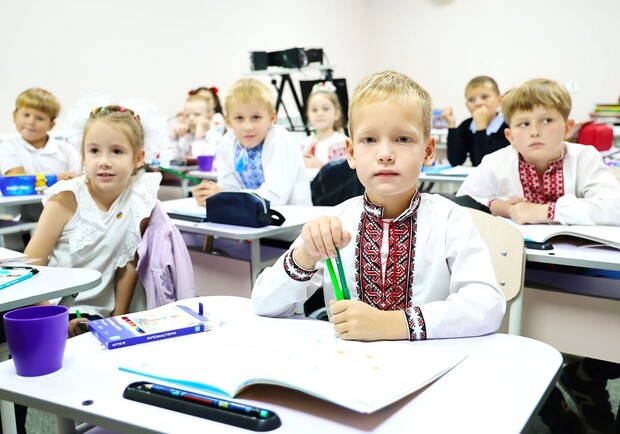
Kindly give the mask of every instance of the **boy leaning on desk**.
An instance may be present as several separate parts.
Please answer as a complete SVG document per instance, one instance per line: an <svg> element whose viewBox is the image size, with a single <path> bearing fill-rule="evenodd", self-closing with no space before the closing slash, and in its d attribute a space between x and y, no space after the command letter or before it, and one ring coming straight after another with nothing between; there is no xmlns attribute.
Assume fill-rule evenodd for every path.
<svg viewBox="0 0 620 434"><path fill-rule="evenodd" d="M562 85L547 79L532 79L509 92L501 105L508 127L505 133L512 146L502 149L484 157L480 165L470 174L457 192L457 196L468 195L489 208L493 214L509 218L520 224L533 224L537 223L620 226L620 185L594 147L564 141L573 129L574 121L568 118L571 108L571 97ZM606 387L607 379L620 378L620 365L587 358L580 362L567 365L561 376L560 381L576 403L580 414L587 424L598 432L612 432L614 420ZM578 416L569 410L559 390L555 387L541 412L541 417L553 433L586 432Z"/></svg>
<svg viewBox="0 0 620 434"><path fill-rule="evenodd" d="M351 138L347 143L347 160L365 187L366 195L353 198L333 208L330 213L307 223L291 249L260 275L252 291L252 302L256 314L267 316L288 316L301 309L305 301L321 286L334 328L341 338L362 341L408 339L412 340L472 336L492 333L499 327L505 310L505 299L496 282L489 253L467 212L452 202L440 196L420 193L416 186L422 165L432 165L435 153L435 141L430 135L432 105L429 94L410 78L400 73L387 71L372 75L359 84L351 101L349 117ZM351 299L334 301L334 287L328 273L326 259L336 257L336 248L340 249L344 279L351 290Z"/></svg>

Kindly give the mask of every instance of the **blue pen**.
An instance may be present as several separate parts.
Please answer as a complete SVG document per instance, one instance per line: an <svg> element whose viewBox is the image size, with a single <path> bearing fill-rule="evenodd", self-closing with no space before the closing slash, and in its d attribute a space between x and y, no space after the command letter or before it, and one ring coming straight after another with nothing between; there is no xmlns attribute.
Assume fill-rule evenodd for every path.
<svg viewBox="0 0 620 434"><path fill-rule="evenodd" d="M266 419L272 416L272 412L267 410L230 401L225 400L210 396L180 390L157 384L145 384L141 387L148 391L184 400L196 402L206 405L210 407L245 415L259 418Z"/></svg>

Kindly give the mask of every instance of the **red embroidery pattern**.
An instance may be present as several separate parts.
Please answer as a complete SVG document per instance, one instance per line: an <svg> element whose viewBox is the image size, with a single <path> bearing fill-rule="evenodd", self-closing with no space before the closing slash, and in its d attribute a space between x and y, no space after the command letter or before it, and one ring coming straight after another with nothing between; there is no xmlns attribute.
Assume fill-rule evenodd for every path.
<svg viewBox="0 0 620 434"><path fill-rule="evenodd" d="M383 233L382 208L369 203L364 198L364 210L357 232L355 256L357 292L360 296L360 300L372 306L382 310L405 310L411 307L412 287L414 278L414 274L417 209L420 203L420 196L418 192L412 199L409 209L390 224L388 256L385 279L382 279L381 262L381 245Z"/></svg>
<svg viewBox="0 0 620 434"><path fill-rule="evenodd" d="M519 159L519 175L524 194L524 198L529 202L539 204L545 204L551 202L556 202L564 193L563 159L559 159L550 163L549 168L542 174L542 186L536 171L534 165Z"/></svg>
<svg viewBox="0 0 620 434"><path fill-rule="evenodd" d="M424 318L421 309L417 306L412 309L406 310L406 317L409 329L409 340L422 340L427 338Z"/></svg>
<svg viewBox="0 0 620 434"><path fill-rule="evenodd" d="M299 281L306 281L310 280L317 270L316 268L312 270L306 270L300 267L294 262L293 257L293 253L294 249L290 249L287 253L284 259L283 265L285 271L288 276L294 280Z"/></svg>
<svg viewBox="0 0 620 434"><path fill-rule="evenodd" d="M334 146L330 147L328 154L328 161L332 161L346 158L346 148L342 146L338 145L340 146Z"/></svg>

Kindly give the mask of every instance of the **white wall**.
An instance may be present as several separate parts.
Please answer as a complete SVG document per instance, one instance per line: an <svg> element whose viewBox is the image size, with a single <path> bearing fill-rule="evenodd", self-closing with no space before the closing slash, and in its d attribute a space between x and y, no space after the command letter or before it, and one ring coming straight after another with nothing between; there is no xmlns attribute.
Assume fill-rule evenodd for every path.
<svg viewBox="0 0 620 434"><path fill-rule="evenodd" d="M0 4L0 52L3 58L0 64L0 134L14 131L12 120L15 99L20 92L33 86L46 88L57 96L64 108L57 124L62 124L63 116L81 96L90 93L108 93L120 99L146 97L158 104L162 113L170 115L181 109L188 90L202 85L217 86L223 91L249 69L249 51L271 51L295 47L324 48L331 62L337 66L336 76L343 76L355 82L371 71L366 63L368 38L362 31L366 20L367 0L263 0L255 2L244 0L113 0L99 1L77 0L2 0Z"/></svg>
<svg viewBox="0 0 620 434"><path fill-rule="evenodd" d="M58 123L63 122L63 116L83 94L104 91L119 98L146 97L157 103L164 114L172 115L181 108L187 90L200 85L216 85L223 91L249 69L249 51L271 51L298 46L324 48L336 69L336 76L347 78L350 92L361 78L377 70L393 68L411 75L432 93L437 107L453 104L460 119L465 117L463 90L465 83L474 75L487 74L496 78L503 91L533 76L545 76L576 85L574 114L578 121L585 118L595 102L615 101L620 91L620 58L618 54L617 19L620 14L620 3L616 0L441 0L262 0L258 2L243 0L121 0L97 1L77 0L2 0L0 9L0 133L13 132L12 113L17 94L28 87L41 86L56 94L64 108Z"/></svg>
<svg viewBox="0 0 620 434"><path fill-rule="evenodd" d="M578 120L586 120L595 103L616 101L620 95L620 65L618 27L620 4L619 0L598 0L591 2L579 0L370 0L369 17L373 17L369 27L371 44L369 50L373 55L377 68L394 68L410 75L430 92L437 108L454 104L458 120L463 120L468 114L464 106L464 87L468 80L477 75L490 75L496 79L502 92L530 78L547 77L573 87L573 117Z"/></svg>

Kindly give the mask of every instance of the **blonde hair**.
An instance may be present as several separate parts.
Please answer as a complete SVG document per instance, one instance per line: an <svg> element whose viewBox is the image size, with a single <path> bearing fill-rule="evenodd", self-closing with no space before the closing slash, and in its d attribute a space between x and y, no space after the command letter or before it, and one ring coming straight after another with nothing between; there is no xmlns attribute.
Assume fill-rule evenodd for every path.
<svg viewBox="0 0 620 434"><path fill-rule="evenodd" d="M16 100L16 106L15 111L24 108L28 108L41 111L49 116L52 121L54 121L60 112L60 106L59 102L53 94L41 88L31 88L19 94Z"/></svg>
<svg viewBox="0 0 620 434"><path fill-rule="evenodd" d="M474 88L480 87L485 85L489 85L496 94L500 95L499 88L496 81L492 78L488 76L476 76L470 80L467 84L465 88L465 93Z"/></svg>
<svg viewBox="0 0 620 434"><path fill-rule="evenodd" d="M418 108L421 114L424 138L429 138L430 136L432 113L432 101L429 93L413 80L404 74L392 71L383 71L372 75L363 80L355 89L349 108L349 130L352 137L353 135L353 128L352 121L354 112L364 105L383 102L399 103L404 104L408 109Z"/></svg>
<svg viewBox="0 0 620 434"><path fill-rule="evenodd" d="M225 111L228 116L230 113L232 104L239 103L257 103L265 106L265 107L271 115L275 113L275 107L273 99L273 95L269 87L258 79L252 78L243 78L234 83L227 93L225 99Z"/></svg>
<svg viewBox="0 0 620 434"><path fill-rule="evenodd" d="M82 142L86 145L85 138L91 126L98 121L104 121L108 123L124 133L128 140L136 157L144 148L144 131L138 115L128 108L116 105L110 105L96 108L92 110L84 128ZM84 160L84 145L82 148L82 156Z"/></svg>
<svg viewBox="0 0 620 434"><path fill-rule="evenodd" d="M326 97L334 106L339 115L335 120L332 127L334 131L340 131L343 127L342 108L338 96L335 92L319 90L312 93L308 98L306 104L306 117L309 107L310 103L313 97L317 95L322 95Z"/></svg>
<svg viewBox="0 0 620 434"><path fill-rule="evenodd" d="M565 121L568 119L572 106L571 98L565 87L553 80L541 78L529 80L517 87L509 91L502 102L502 111L507 124L510 125L511 118L517 111L532 111L535 107L540 106L550 109L555 109L560 113Z"/></svg>

